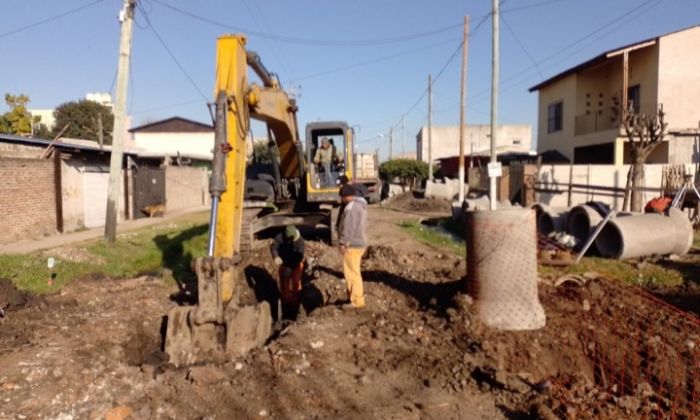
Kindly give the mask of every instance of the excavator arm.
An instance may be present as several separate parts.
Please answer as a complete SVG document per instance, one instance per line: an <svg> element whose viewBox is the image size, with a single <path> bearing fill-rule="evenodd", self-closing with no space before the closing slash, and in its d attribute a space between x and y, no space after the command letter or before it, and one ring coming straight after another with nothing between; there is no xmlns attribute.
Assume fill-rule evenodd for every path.
<svg viewBox="0 0 700 420"><path fill-rule="evenodd" d="M303 169L303 157L300 153L295 106L254 53L247 53L245 49L246 39L241 35L227 35L218 38L215 91L215 137L211 175L209 188L212 199L207 257L196 258L192 263L197 276L198 303L195 307L176 307L169 313L165 345L170 361L176 365L190 364L202 360L215 360L240 355L265 342L271 333L272 318L269 303L262 302L254 306L239 306L237 291L245 281L239 264L240 257L247 156L246 149L251 117L266 122L279 151L282 177L301 177ZM263 86L249 83L247 75L248 64L262 80Z"/></svg>

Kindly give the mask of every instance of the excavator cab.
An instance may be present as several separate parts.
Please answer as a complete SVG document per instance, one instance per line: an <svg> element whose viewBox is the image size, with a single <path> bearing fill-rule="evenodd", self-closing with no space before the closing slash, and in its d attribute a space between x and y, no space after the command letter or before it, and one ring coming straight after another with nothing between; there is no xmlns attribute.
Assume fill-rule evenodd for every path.
<svg viewBox="0 0 700 420"><path fill-rule="evenodd" d="M315 122L306 125L306 159L308 163L307 178L307 200L311 203L335 203L339 201L338 192L339 179L341 175L351 176L353 168L353 131L345 122L339 121Z"/></svg>

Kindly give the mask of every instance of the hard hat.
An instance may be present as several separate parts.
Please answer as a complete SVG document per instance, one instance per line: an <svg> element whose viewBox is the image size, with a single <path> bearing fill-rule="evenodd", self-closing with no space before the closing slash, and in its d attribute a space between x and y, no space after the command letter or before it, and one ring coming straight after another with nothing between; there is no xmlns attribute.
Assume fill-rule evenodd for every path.
<svg viewBox="0 0 700 420"><path fill-rule="evenodd" d="M289 239L294 239L298 236L298 231L294 225L289 225L285 227L284 236Z"/></svg>

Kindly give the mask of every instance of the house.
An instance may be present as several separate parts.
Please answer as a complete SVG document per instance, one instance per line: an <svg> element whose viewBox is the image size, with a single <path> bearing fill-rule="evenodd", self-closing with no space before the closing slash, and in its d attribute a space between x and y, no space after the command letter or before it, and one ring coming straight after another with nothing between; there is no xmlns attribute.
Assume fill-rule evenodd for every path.
<svg viewBox="0 0 700 420"><path fill-rule="evenodd" d="M513 125L497 125L497 153L508 152L527 154L531 148L532 132L530 124L517 124ZM459 126L432 126L432 161L459 155L459 143L460 131ZM464 155L475 154L482 154L490 151L491 125L466 125L464 136ZM428 127L423 125L416 137L417 160L428 162Z"/></svg>
<svg viewBox="0 0 700 420"><path fill-rule="evenodd" d="M214 129L212 125L198 122L180 117L172 117L168 119L157 121L129 129L131 140L130 146L144 153L153 153L166 154L171 156L186 155L211 159L214 142Z"/></svg>
<svg viewBox="0 0 700 420"><path fill-rule="evenodd" d="M63 138L55 142L49 140L4 134L0 134L0 193L0 243L102 226L105 222L111 146L100 147L95 141ZM175 157L156 153L142 153L126 149L123 162L124 176L121 180L118 209L118 220L145 217L141 209L152 204L166 204L168 212L209 205L207 186L209 160L183 155Z"/></svg>
<svg viewBox="0 0 700 420"><path fill-rule="evenodd" d="M632 103L638 113L652 114L661 106L664 110L668 127L666 140L656 148L648 159L649 163L681 164L699 162L700 82L700 54L696 53L700 40L700 25L699 25L607 51L585 62L564 71L530 88L531 92L538 91L538 130L537 147L539 152L557 150L575 163L588 164L598 163L619 165L630 162L629 147L620 119L623 104Z"/></svg>

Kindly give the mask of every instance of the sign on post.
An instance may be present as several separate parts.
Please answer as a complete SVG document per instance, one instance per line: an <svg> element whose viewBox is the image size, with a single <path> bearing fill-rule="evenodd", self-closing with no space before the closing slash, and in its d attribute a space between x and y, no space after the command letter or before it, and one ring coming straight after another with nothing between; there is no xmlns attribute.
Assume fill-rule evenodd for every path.
<svg viewBox="0 0 700 420"><path fill-rule="evenodd" d="M487 164L487 170L489 178L497 177L501 177L502 175L502 167L501 162L496 162L492 163Z"/></svg>

